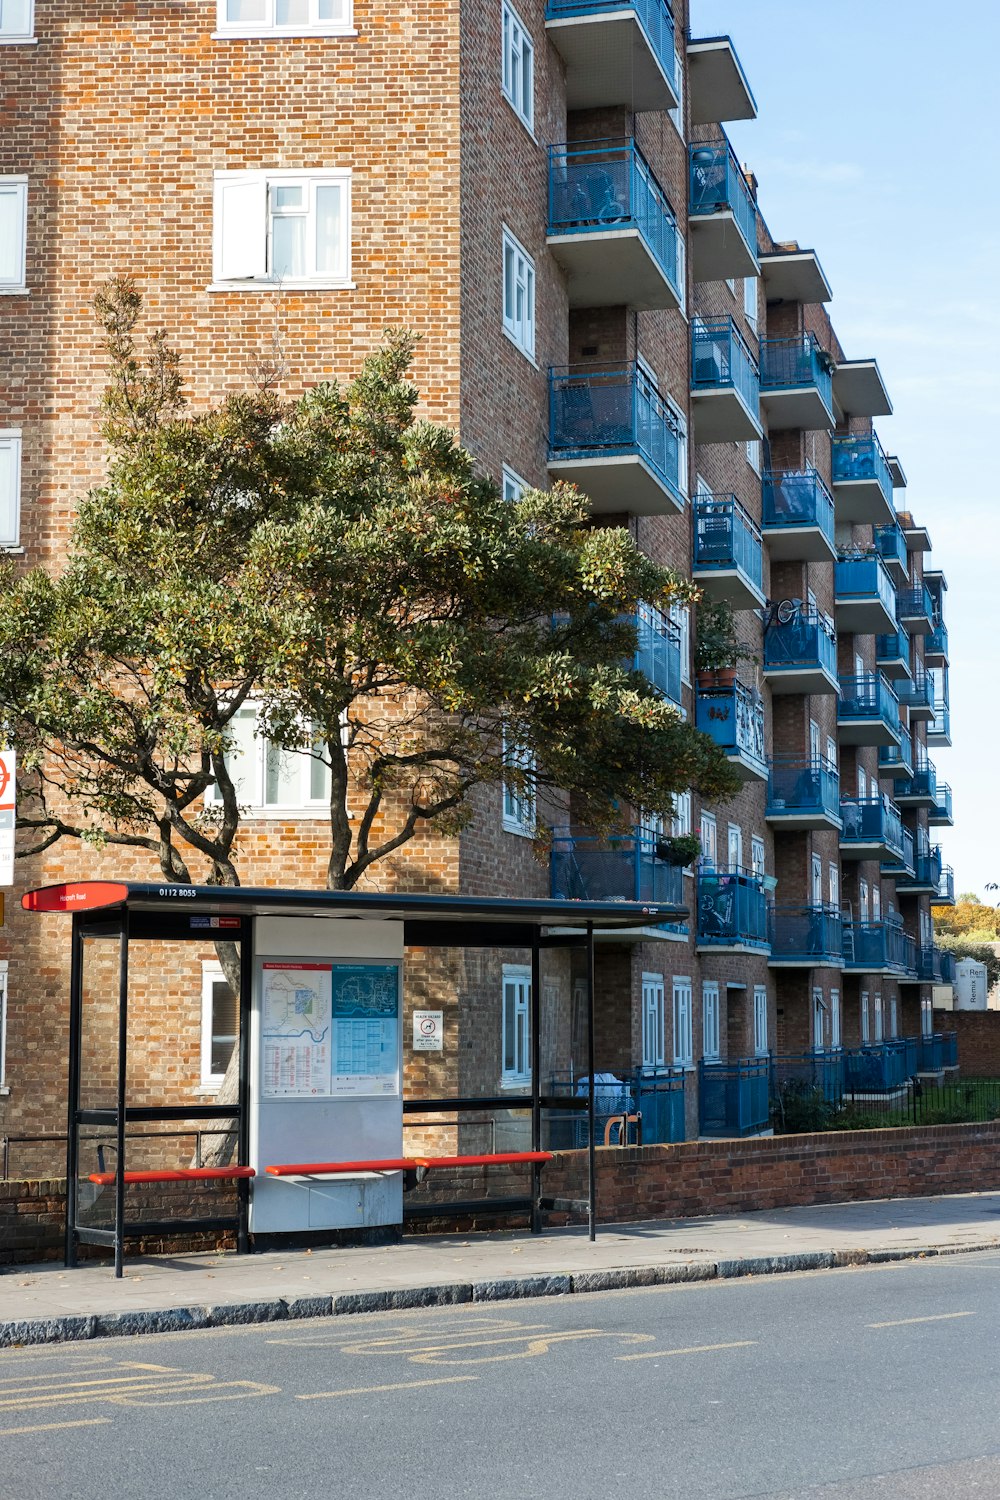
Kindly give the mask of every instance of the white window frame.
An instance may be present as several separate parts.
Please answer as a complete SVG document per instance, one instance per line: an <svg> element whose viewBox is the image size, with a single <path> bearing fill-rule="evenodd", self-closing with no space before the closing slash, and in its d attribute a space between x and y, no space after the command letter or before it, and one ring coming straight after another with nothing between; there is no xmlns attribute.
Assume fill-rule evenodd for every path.
<svg viewBox="0 0 1000 1500"><path fill-rule="evenodd" d="M822 876L822 857L817 853L813 853L811 857L811 889L812 905L817 906L823 905Z"/></svg>
<svg viewBox="0 0 1000 1500"><path fill-rule="evenodd" d="M744 315L753 332L757 334L759 322L759 313L758 286L756 278L749 277L744 279L743 286L743 293Z"/></svg>
<svg viewBox="0 0 1000 1500"><path fill-rule="evenodd" d="M682 792L675 793L673 799L674 810L671 822L671 832L674 837L691 834L692 828L692 795L689 789Z"/></svg>
<svg viewBox="0 0 1000 1500"><path fill-rule="evenodd" d="M858 795L859 799L863 801L867 800L868 794L868 782L865 770L860 764L857 769L857 779Z"/></svg>
<svg viewBox="0 0 1000 1500"><path fill-rule="evenodd" d="M0 548L17 548L20 544L21 477L22 461L22 435L20 429L0 429L0 466L8 470L10 477L10 506L5 516L2 509L3 489L0 485Z"/></svg>
<svg viewBox="0 0 1000 1500"><path fill-rule="evenodd" d="M927 1037L933 1035L933 1000L928 998L922 998L920 1002L921 1037Z"/></svg>
<svg viewBox="0 0 1000 1500"><path fill-rule="evenodd" d="M523 493L529 486L514 470L507 465L503 465L501 476L501 491L504 501L513 502L519 499Z"/></svg>
<svg viewBox="0 0 1000 1500"><path fill-rule="evenodd" d="M769 1050L768 1033L768 994L765 986L754 986L754 1047L756 1056L766 1056Z"/></svg>
<svg viewBox="0 0 1000 1500"><path fill-rule="evenodd" d="M685 132L685 115L684 70L686 58L675 46L675 59L674 78L678 100L678 105L667 112L680 136L682 141L686 141Z"/></svg>
<svg viewBox="0 0 1000 1500"><path fill-rule="evenodd" d="M871 1042L871 1023L870 1000L869 991L862 991L860 997L860 1039L863 1045Z"/></svg>
<svg viewBox="0 0 1000 1500"><path fill-rule="evenodd" d="M348 167L292 170L217 170L214 174L213 237L213 278L209 291L231 290L272 291L276 288L298 290L331 290L352 288L351 273L351 171ZM340 269L336 275L308 273L302 276L275 278L271 273L271 226L274 215L270 206L270 188L302 185L306 191L307 254L314 243L314 234L307 231L314 221L316 188L338 186L341 190Z"/></svg>
<svg viewBox="0 0 1000 1500"><path fill-rule="evenodd" d="M21 174L0 176L0 197L11 204L14 222L15 254L16 262L13 275L0 279L0 295L23 295L27 292L26 279L27 220L28 176Z"/></svg>
<svg viewBox="0 0 1000 1500"><path fill-rule="evenodd" d="M700 840L702 848L701 860L704 866L712 868L717 867L718 861L718 836L717 821L714 814L702 811L700 822Z"/></svg>
<svg viewBox="0 0 1000 1500"><path fill-rule="evenodd" d="M353 0L340 0L341 18L320 20L318 15L319 5L318 0L308 0L309 17L307 21L279 25L276 20L276 0L263 0L268 19L262 22L228 21L226 0L218 0L215 39L322 35L351 37L359 35L353 24Z"/></svg>
<svg viewBox="0 0 1000 1500"><path fill-rule="evenodd" d="M501 1087L522 1087L531 1083L531 969L526 966L504 964L502 972ZM507 1066L507 1040L509 1027L513 1034L512 1068Z"/></svg>
<svg viewBox="0 0 1000 1500"><path fill-rule="evenodd" d="M870 914L869 885L867 880L859 879L858 888L859 923L868 924L871 919Z"/></svg>
<svg viewBox="0 0 1000 1500"><path fill-rule="evenodd" d="M744 441L744 445L747 463L758 477L762 471L762 442L758 439Z"/></svg>
<svg viewBox="0 0 1000 1500"><path fill-rule="evenodd" d="M751 836L751 871L754 876L759 879L763 878L766 872L766 843L762 836L755 834Z"/></svg>
<svg viewBox="0 0 1000 1500"><path fill-rule="evenodd" d="M534 838L536 832L537 814L537 800L534 791L518 792L505 779L502 784L502 826L505 831L524 837ZM509 744L504 733L502 751L504 762L518 768L533 769L536 760L531 752Z"/></svg>
<svg viewBox="0 0 1000 1500"><path fill-rule="evenodd" d="M213 985L220 982L228 982L221 964L213 960L202 960L202 969L200 1060L201 1086L204 1091L216 1092L224 1080L225 1074L214 1072L212 1068L213 1018ZM238 1029L234 1039L234 1045L239 1045Z"/></svg>
<svg viewBox="0 0 1000 1500"><path fill-rule="evenodd" d="M828 868L829 896L830 905L834 907L839 911L840 907L840 887L839 883L840 875L839 865L835 863L830 863Z"/></svg>
<svg viewBox="0 0 1000 1500"><path fill-rule="evenodd" d="M504 333L519 350L533 363L535 355L535 315L536 277L534 261L520 242L507 227L503 225L501 270L502 284L502 324ZM518 290L523 294L524 316L518 317L516 307ZM508 264L513 268L508 276ZM507 298L509 289L512 299Z"/></svg>
<svg viewBox="0 0 1000 1500"><path fill-rule="evenodd" d="M720 986L718 981L703 981L702 988L703 1022L703 1057L706 1062L718 1061L721 1055L720 1014Z"/></svg>
<svg viewBox="0 0 1000 1500"><path fill-rule="evenodd" d="M881 921L881 891L878 883L874 882L871 889L872 919L873 923L877 923Z"/></svg>
<svg viewBox="0 0 1000 1500"><path fill-rule="evenodd" d="M502 0L502 33L501 85L503 96L532 136L534 131L534 44L527 27L509 0ZM524 86L525 57L527 57L527 100L523 98Z"/></svg>
<svg viewBox="0 0 1000 1500"><path fill-rule="evenodd" d="M690 611L686 605L670 604L668 613L671 623L675 625L679 634L679 647L681 670L681 683L691 686Z"/></svg>
<svg viewBox="0 0 1000 1500"><path fill-rule="evenodd" d="M876 992L874 996L874 1041L877 1043L884 1040L884 1011L883 998L880 992Z"/></svg>
<svg viewBox="0 0 1000 1500"><path fill-rule="evenodd" d="M741 825L729 823L727 827L727 860L730 870L738 871L743 869L743 834Z"/></svg>
<svg viewBox="0 0 1000 1500"><path fill-rule="evenodd" d="M643 972L642 977L642 1046L643 1068L664 1067L666 1058L665 1017L665 989L663 974Z"/></svg>
<svg viewBox="0 0 1000 1500"><path fill-rule="evenodd" d="M830 993L830 1042L831 1048L840 1048L842 1044L842 1022L840 993L838 989L832 989Z"/></svg>
<svg viewBox="0 0 1000 1500"><path fill-rule="evenodd" d="M661 399L668 410L675 425L677 436L677 475L676 480L678 493L685 503L689 497L689 458L687 421L683 411L669 395L661 393ZM652 383L657 384L648 365L640 359L638 363L646 370Z"/></svg>
<svg viewBox="0 0 1000 1500"><path fill-rule="evenodd" d="M814 1050L823 1050L825 1043L825 1015L826 1007L822 987L813 987L812 992L812 1014L811 1045Z"/></svg>
<svg viewBox="0 0 1000 1500"><path fill-rule="evenodd" d="M311 794L312 769L316 758L303 749L291 749L279 753L300 758L300 788L305 793L298 802L270 802L266 801L267 787L267 754L272 742L265 736L260 735L254 730L254 762L247 779L252 779L249 789L251 795L248 801L240 804L245 816L260 818L314 817L327 815L330 795L314 798ZM205 794L205 804L208 809L219 807L221 800L214 784ZM250 713L259 714L257 705L250 702L243 705L234 718Z"/></svg>
<svg viewBox="0 0 1000 1500"><path fill-rule="evenodd" d="M691 1068L694 1062L693 1047L693 992L691 978L684 976L674 976L672 983L673 1042L673 1065Z"/></svg>
<svg viewBox="0 0 1000 1500"><path fill-rule="evenodd" d="M8 1018L8 960L0 960L0 1096L9 1094L9 1084L7 1074L7 1040Z"/></svg>
<svg viewBox="0 0 1000 1500"><path fill-rule="evenodd" d="M898 1035L898 1000L896 996L890 996L889 1013L889 1040L897 1039Z"/></svg>
<svg viewBox="0 0 1000 1500"><path fill-rule="evenodd" d="M839 760L838 745L836 739L828 735L826 741L826 758L831 768L837 770L839 766Z"/></svg>

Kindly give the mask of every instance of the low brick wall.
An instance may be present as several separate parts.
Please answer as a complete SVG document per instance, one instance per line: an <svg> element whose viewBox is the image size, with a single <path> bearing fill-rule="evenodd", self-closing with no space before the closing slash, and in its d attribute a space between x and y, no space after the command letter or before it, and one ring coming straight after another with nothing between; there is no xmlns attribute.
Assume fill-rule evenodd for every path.
<svg viewBox="0 0 1000 1500"><path fill-rule="evenodd" d="M1000 1077L1000 1011L934 1011L934 1030L941 1032L956 1032L958 1052L963 1077Z"/></svg>
<svg viewBox="0 0 1000 1500"><path fill-rule="evenodd" d="M16 1264L48 1259L61 1258L64 1232L66 1189L65 1178L32 1181L0 1180L0 1264Z"/></svg>

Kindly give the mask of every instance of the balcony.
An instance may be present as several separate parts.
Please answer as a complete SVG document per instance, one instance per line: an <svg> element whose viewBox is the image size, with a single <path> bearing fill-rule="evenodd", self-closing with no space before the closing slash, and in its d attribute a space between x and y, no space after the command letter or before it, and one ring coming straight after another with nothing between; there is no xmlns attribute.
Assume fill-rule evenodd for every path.
<svg viewBox="0 0 1000 1500"><path fill-rule="evenodd" d="M675 108L679 101L675 56L674 21L667 0L546 0L545 24L549 38L564 61L566 72L566 106L571 110L623 106L634 112L661 111Z"/></svg>
<svg viewBox="0 0 1000 1500"><path fill-rule="evenodd" d="M640 941L663 935L663 928L683 921L687 914L683 901L683 869L657 856L658 841L653 835L635 829L632 834L601 840L589 834L576 834L565 828L553 829L550 863L550 882L553 899L618 902L639 902L658 909L650 914L650 927L635 929L631 934L615 928L599 930L595 935L617 942Z"/></svg>
<svg viewBox="0 0 1000 1500"><path fill-rule="evenodd" d="M729 36L696 39L689 42L687 48L691 121L692 125L719 124L726 121L757 118L756 103L739 58Z"/></svg>
<svg viewBox="0 0 1000 1500"><path fill-rule="evenodd" d="M896 587L904 587L908 581L908 554L905 538L898 523L874 527L874 541L875 547L889 571Z"/></svg>
<svg viewBox="0 0 1000 1500"><path fill-rule="evenodd" d="M952 906L956 903L954 873L952 867L943 867L933 904Z"/></svg>
<svg viewBox="0 0 1000 1500"><path fill-rule="evenodd" d="M878 674L866 673L841 677L839 682L840 694L837 709L838 734L841 744L868 745L899 744L901 731L898 699L885 679Z"/></svg>
<svg viewBox="0 0 1000 1500"><path fill-rule="evenodd" d="M760 392L761 408L770 429L828 430L833 427L831 360L811 332L795 338L763 340L760 347Z"/></svg>
<svg viewBox="0 0 1000 1500"><path fill-rule="evenodd" d="M936 772L933 763L924 758L918 764L910 777L899 782L895 790L895 798L898 804L910 808L934 808L937 794Z"/></svg>
<svg viewBox="0 0 1000 1500"><path fill-rule="evenodd" d="M814 609L800 607L786 623L777 616L768 624L764 634L764 676L774 694L825 694L838 692L835 636L823 615Z"/></svg>
<svg viewBox="0 0 1000 1500"><path fill-rule="evenodd" d="M764 705L759 694L738 681L727 687L697 688L696 707L696 727L715 741L724 751L730 763L744 781L767 780L768 774L765 746Z"/></svg>
<svg viewBox="0 0 1000 1500"><path fill-rule="evenodd" d="M814 250L796 248L763 251L759 255L761 277L764 282L766 301L771 302L817 304L832 301L833 293L824 271Z"/></svg>
<svg viewBox="0 0 1000 1500"><path fill-rule="evenodd" d="M769 910L764 887L764 877L745 869L705 866L698 871L697 906L697 944L699 948L723 949L729 951L765 951L769 948L770 932Z"/></svg>
<svg viewBox="0 0 1000 1500"><path fill-rule="evenodd" d="M624 617L636 629L637 649L631 664L632 670L642 673L662 697L680 707L682 702L682 667L680 627L656 606L641 604L635 615Z"/></svg>
<svg viewBox="0 0 1000 1500"><path fill-rule="evenodd" d="M900 590L896 597L896 617L900 625L904 626L911 635L927 635L932 627L933 606L928 590L922 586Z"/></svg>
<svg viewBox="0 0 1000 1500"><path fill-rule="evenodd" d="M896 880L914 875L915 867L914 834L903 825L902 830L902 853L887 859L883 859L880 865L880 875L885 878Z"/></svg>
<svg viewBox="0 0 1000 1500"><path fill-rule="evenodd" d="M899 1038L874 1044L864 1044L843 1054L843 1084L845 1094L856 1097L895 1092L904 1089L917 1068L918 1044L916 1038Z"/></svg>
<svg viewBox="0 0 1000 1500"><path fill-rule="evenodd" d="M759 418L759 379L756 359L733 321L729 319L706 323L696 318L692 325L692 377L691 386L692 412L696 443L718 443L761 439L762 433Z"/></svg>
<svg viewBox="0 0 1000 1500"><path fill-rule="evenodd" d="M750 1136L767 1130L770 1118L769 1080L770 1076L770 1058L764 1057L715 1063L699 1062L699 1135L721 1138Z"/></svg>
<svg viewBox="0 0 1000 1500"><path fill-rule="evenodd" d="M941 849L918 840L915 855L915 865L913 874L897 879L896 888L899 894L928 894L936 897L942 874L942 860Z"/></svg>
<svg viewBox="0 0 1000 1500"><path fill-rule="evenodd" d="M948 631L946 625L941 621L933 625L929 633L925 636L924 645L924 659L927 666L935 668L945 668L949 666L948 647Z"/></svg>
<svg viewBox="0 0 1000 1500"><path fill-rule="evenodd" d="M754 278L758 277L756 206L743 173L726 137L722 135L718 139L692 143L689 149L689 224L693 275L696 282L717 282L735 278Z"/></svg>
<svg viewBox="0 0 1000 1500"><path fill-rule="evenodd" d="M937 783L934 802L928 812L928 823L932 826L953 826L953 806L952 791L948 783Z"/></svg>
<svg viewBox="0 0 1000 1500"><path fill-rule="evenodd" d="M896 591L886 566L877 552L866 555L840 557L835 566L835 609L838 630L845 633L877 634L891 631L896 626L895 611Z"/></svg>
<svg viewBox="0 0 1000 1500"><path fill-rule="evenodd" d="M839 791L839 774L836 768L823 758L805 759L799 757L775 756L771 765L765 819L777 828L795 830L831 827L839 830L841 826Z"/></svg>
<svg viewBox="0 0 1000 1500"><path fill-rule="evenodd" d="M916 667L913 672L911 681L898 681L895 689L900 706L906 708L911 724L933 720L934 716L933 682L920 667Z"/></svg>
<svg viewBox="0 0 1000 1500"><path fill-rule="evenodd" d="M673 514L684 509L680 456L681 450L677 421L642 367L633 361L606 367L581 366L552 369L549 376L550 432L548 471L552 478L575 484L589 499L596 514Z"/></svg>
<svg viewBox="0 0 1000 1500"><path fill-rule="evenodd" d="M728 601L737 610L754 609L764 603L762 546L761 533L747 511L733 495L697 496L694 502L695 531L692 576L709 597Z"/></svg>
<svg viewBox="0 0 1000 1500"><path fill-rule="evenodd" d="M839 362L833 374L833 393L839 416L844 419L852 417L869 418L893 415L893 407L876 360L866 359Z"/></svg>
<svg viewBox="0 0 1000 1500"><path fill-rule="evenodd" d="M899 862L904 852L904 834L899 809L886 798L876 796L865 798L842 798L840 805L842 828L839 842L842 860L854 859Z"/></svg>
<svg viewBox="0 0 1000 1500"><path fill-rule="evenodd" d="M935 701L933 711L933 722L928 724L926 739L928 746L937 747L950 747L952 743L950 731L950 708L947 702L939 699Z"/></svg>
<svg viewBox="0 0 1000 1500"><path fill-rule="evenodd" d="M843 924L839 908L829 905L779 905L774 909L771 952L768 961L770 967L791 967L840 966L843 958Z"/></svg>
<svg viewBox="0 0 1000 1500"><path fill-rule="evenodd" d="M885 677L891 680L907 679L911 676L910 661L910 638L904 629L897 627L896 631L886 634L879 634L876 638L876 666ZM895 690L900 697L900 691L898 687Z"/></svg>
<svg viewBox="0 0 1000 1500"><path fill-rule="evenodd" d="M918 1071L922 1073L939 1072L946 1068L958 1067L957 1032L949 1033L936 1033L919 1037L918 1042Z"/></svg>
<svg viewBox="0 0 1000 1500"><path fill-rule="evenodd" d="M901 728L900 745L884 745L879 747L878 758L878 775L884 778L912 778L914 764L912 738L908 730Z"/></svg>
<svg viewBox="0 0 1000 1500"><path fill-rule="evenodd" d="M900 511L898 515L899 523L902 527L909 552L928 552L932 550L932 544L927 527L916 522L912 515L909 511Z"/></svg>
<svg viewBox="0 0 1000 1500"><path fill-rule="evenodd" d="M641 310L678 308L682 302L677 222L666 196L636 144L631 140L605 140L549 147L549 217L546 242L567 276L569 307L598 307L623 304Z"/></svg>
<svg viewBox="0 0 1000 1500"><path fill-rule="evenodd" d="M950 973L953 975L954 965L953 955L944 951L932 944L919 947L917 951L917 976L920 981L941 984L954 982L945 976Z"/></svg>
<svg viewBox="0 0 1000 1500"><path fill-rule="evenodd" d="M844 939L844 969L850 972L895 974L901 976L916 975L916 942L900 925L886 922L845 923L843 931Z"/></svg>
<svg viewBox="0 0 1000 1500"><path fill-rule="evenodd" d="M815 468L799 472L767 471L762 478L762 529L772 561L832 561L836 555L833 499Z"/></svg>
<svg viewBox="0 0 1000 1500"><path fill-rule="evenodd" d="M895 521L892 496L892 481L886 456L876 436L868 437L835 437L831 439L832 483L837 522L856 524L889 524Z"/></svg>

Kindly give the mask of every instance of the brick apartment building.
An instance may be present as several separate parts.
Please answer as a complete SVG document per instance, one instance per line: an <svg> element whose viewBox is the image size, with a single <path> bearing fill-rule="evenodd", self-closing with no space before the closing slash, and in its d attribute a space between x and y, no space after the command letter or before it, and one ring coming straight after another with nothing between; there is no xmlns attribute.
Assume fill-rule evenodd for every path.
<svg viewBox="0 0 1000 1500"><path fill-rule="evenodd" d="M695 576L709 600L730 600L749 653L733 680L696 681L692 620L640 612L638 667L724 747L744 784L725 806L680 798L671 827L646 814L631 839L602 850L572 821L556 833L550 867L532 854L535 808L504 792L482 797L464 835L415 840L377 878L413 890L683 900L687 923L599 942L599 1070L659 1078L643 1109L648 1139L749 1132L766 1126L766 1059L868 1045L877 1067L938 1070L951 1059L936 1042L887 1044L930 1031L931 986L946 962L934 945L929 903L951 898L932 828L951 822L950 790L938 782L928 750L949 742L944 576L930 569L928 531L894 500L906 477L871 425L892 411L874 356L841 347L828 310L833 297L816 252L773 238L756 207L756 183L731 153L723 126L757 111L731 40L691 38L685 0L440 0L378 8L363 0L192 0L82 8L57 0L0 0L0 541L27 566L60 562L76 499L101 476L99 333L89 303L106 277L129 271L181 354L194 407L240 387L276 337L287 365L286 395L354 371L387 326L409 326L421 336L415 372L426 415L448 424L507 492L569 478L592 497L595 523L626 526L644 551ZM58 1133L64 1121L67 934L59 919L22 918L11 897L0 943L4 988L0 1136ZM409 1087L523 1093L529 1064L523 1020L532 997L522 954L414 968L413 999L446 1007L449 1043L434 1074L425 1056L410 1060ZM250 716L243 720L248 816L241 847L245 883L323 884L327 827L305 772L273 783ZM195 971L172 974L151 1036L202 1091L216 1085L227 1051L226 988L209 947ZM19 868L20 887L111 873L148 877L149 867L64 844ZM575 975L564 958L550 976L565 998L544 1066L565 1087L581 1072ZM704 850L697 872L668 864L668 836L694 830Z"/></svg>

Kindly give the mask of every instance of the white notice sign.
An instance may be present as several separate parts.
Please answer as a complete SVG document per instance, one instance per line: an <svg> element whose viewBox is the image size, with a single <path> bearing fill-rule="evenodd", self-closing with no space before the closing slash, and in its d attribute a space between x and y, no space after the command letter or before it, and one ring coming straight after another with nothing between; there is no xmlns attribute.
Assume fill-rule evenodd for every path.
<svg viewBox="0 0 1000 1500"><path fill-rule="evenodd" d="M413 1051L443 1051L443 1011L422 1010L413 1012Z"/></svg>

